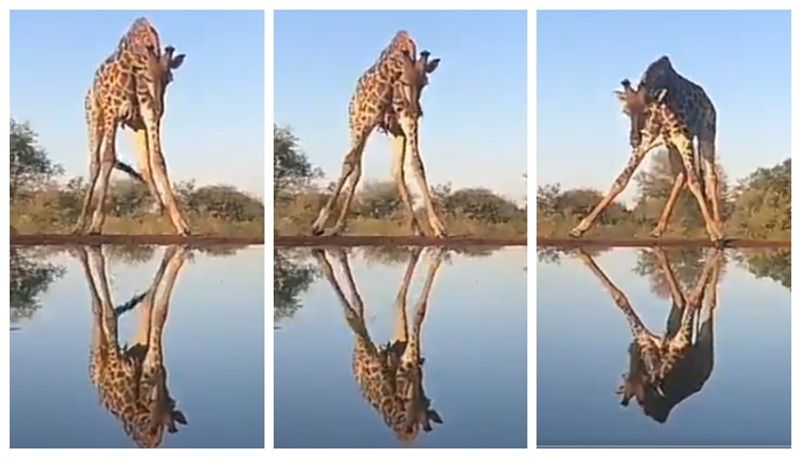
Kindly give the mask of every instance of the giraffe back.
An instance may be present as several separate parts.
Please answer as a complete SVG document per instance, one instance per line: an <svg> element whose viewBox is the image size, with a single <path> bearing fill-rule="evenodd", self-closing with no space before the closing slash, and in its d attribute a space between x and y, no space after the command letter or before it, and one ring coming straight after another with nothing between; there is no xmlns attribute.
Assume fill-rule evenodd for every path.
<svg viewBox="0 0 800 457"><path fill-rule="evenodd" d="M679 74L675 69L667 56L663 56L648 66L640 80L640 87L645 88L649 99L653 99L660 90L666 89L669 108L675 115L675 121L684 124L684 128L690 139L696 137L703 139L713 140L716 132L716 110L708 95L702 87Z"/></svg>

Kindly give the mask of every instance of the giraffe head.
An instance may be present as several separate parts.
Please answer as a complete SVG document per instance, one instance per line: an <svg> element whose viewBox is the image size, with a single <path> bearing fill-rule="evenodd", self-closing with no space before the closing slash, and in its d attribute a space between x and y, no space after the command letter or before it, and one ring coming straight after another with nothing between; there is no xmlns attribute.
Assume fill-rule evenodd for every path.
<svg viewBox="0 0 800 457"><path fill-rule="evenodd" d="M406 50L401 53L402 63L402 71L399 80L403 93L411 112L410 113L413 118L417 118L422 115L422 111L419 102L422 91L428 83L428 79L427 74L432 73L438 66L441 60L437 58L429 61L430 51L421 51L419 59L415 60Z"/></svg>
<svg viewBox="0 0 800 457"><path fill-rule="evenodd" d="M172 71L180 67L185 57L185 54L174 55L175 49L171 45L165 48L163 53L159 53L153 46L148 46L146 50L146 70L150 78L149 89L154 99L156 113L158 118L163 117L164 97L166 88L173 79Z"/></svg>
<svg viewBox="0 0 800 457"><path fill-rule="evenodd" d="M658 127L657 123L652 122L651 116L656 112L653 109L664 103L666 99L667 89L660 89L653 100L648 99L647 93L640 84L639 89L633 89L629 80L625 79L620 82L624 90L618 90L614 92L622 106L622 110L630 119L630 125L629 140L631 147L636 148L642 145L643 136L647 143L651 141L658 135L653 129Z"/></svg>
<svg viewBox="0 0 800 457"><path fill-rule="evenodd" d="M431 422L442 424L443 421L437 411L431 408L431 400L425 395L420 381L416 395L412 397L409 401L408 409L404 412L404 418L396 423L394 427L395 436L402 442L411 443L417 439L421 427L426 433L432 430Z"/></svg>

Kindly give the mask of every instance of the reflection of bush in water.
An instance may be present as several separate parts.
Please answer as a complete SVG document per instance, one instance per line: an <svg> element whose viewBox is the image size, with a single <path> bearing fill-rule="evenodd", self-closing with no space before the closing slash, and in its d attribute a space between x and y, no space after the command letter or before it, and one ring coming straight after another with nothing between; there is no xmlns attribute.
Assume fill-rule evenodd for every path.
<svg viewBox="0 0 800 457"><path fill-rule="evenodd" d="M570 247L545 246L539 247L537 246L537 261L541 263L550 264L560 264L562 257L573 258L581 251L593 257L605 252L613 249L613 247L593 246L588 246L578 249Z"/></svg>
<svg viewBox="0 0 800 457"><path fill-rule="evenodd" d="M308 262L309 254L308 250L295 249L289 250L282 250L274 249L274 318L275 324L283 319L291 318L302 305L299 300L299 295L307 291L310 285L321 273Z"/></svg>
<svg viewBox="0 0 800 457"><path fill-rule="evenodd" d="M708 258L709 248L679 248L677 249L664 249L670 267L682 292L687 293L697 285ZM667 277L653 249L640 249L637 255L636 266L632 269L637 275L648 277L652 292L663 299L671 296ZM723 254L720 270L720 278L724 277L725 267L725 258Z"/></svg>
<svg viewBox="0 0 800 457"><path fill-rule="evenodd" d="M378 264L385 265L389 265L407 263L410 259L415 247L411 246L383 245L377 245L375 246L366 246L356 249L360 256L368 265Z"/></svg>
<svg viewBox="0 0 800 457"><path fill-rule="evenodd" d="M210 256L217 257L226 257L236 255L238 252L240 250L247 247L247 245L212 245L210 246L199 246L194 248L193 251L203 253Z"/></svg>
<svg viewBox="0 0 800 457"><path fill-rule="evenodd" d="M148 262L153 258L157 246L151 245L104 245L103 251L107 259L113 261L119 261L125 264L132 265L139 265Z"/></svg>
<svg viewBox="0 0 800 457"><path fill-rule="evenodd" d="M749 250L736 254L736 260L757 278L767 277L779 283L790 290L791 286L791 250Z"/></svg>
<svg viewBox="0 0 800 457"><path fill-rule="evenodd" d="M361 258L366 261L368 265L374 264L389 265L405 264L409 261L416 246L377 245L358 248ZM462 246L460 247L449 247L445 249L444 261L449 263L452 259L452 255L462 255L468 257L489 257L499 248L490 246ZM433 247L426 247L423 251L423 255L428 252L439 248Z"/></svg>
<svg viewBox="0 0 800 457"><path fill-rule="evenodd" d="M12 323L17 322L22 319L30 319L40 306L37 296L46 291L53 281L63 276L65 272L65 268L55 266L47 262L38 259L34 256L13 247L10 256L10 319Z"/></svg>

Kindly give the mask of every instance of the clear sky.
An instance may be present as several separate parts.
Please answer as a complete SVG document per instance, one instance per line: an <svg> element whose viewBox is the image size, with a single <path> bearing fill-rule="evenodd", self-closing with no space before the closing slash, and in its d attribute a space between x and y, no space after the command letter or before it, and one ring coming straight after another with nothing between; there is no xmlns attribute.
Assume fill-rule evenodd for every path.
<svg viewBox="0 0 800 457"><path fill-rule="evenodd" d="M178 53L186 53L184 64L174 72L174 80L166 94L167 109L163 122L162 139L169 173L173 181L195 179L198 185L219 183L232 185L263 199L264 179L264 13L259 11L152 11L114 11L104 12L82 11L14 11L11 16L11 115L18 121L29 121L51 158L65 166L67 177L88 176L88 150L84 111L84 98L98 66L114 51L118 41L137 17L147 16L158 30L162 46L173 45ZM120 159L134 165L137 161L126 129L117 134L117 152Z"/></svg>
<svg viewBox="0 0 800 457"><path fill-rule="evenodd" d="M559 182L565 187L592 187L606 191L625 164L630 152L628 141L629 123L613 93L623 78L638 82L647 65L662 55L668 55L677 71L705 88L717 109L717 154L730 179L738 181L756 168L773 166L790 156L790 13L775 11L541 11L537 17L537 178L539 184ZM633 181L624 195L627 202L636 191Z"/></svg>
<svg viewBox="0 0 800 457"><path fill-rule="evenodd" d="M398 30L406 29L415 40L419 51L430 50L432 57L441 57L441 65L429 77L430 82L421 97L425 116L421 122L420 145L430 185L452 182L454 188L478 186L487 187L521 203L527 191L523 175L526 171L526 59L526 13L514 11L321 11L277 11L275 16L275 122L280 126L291 126L312 163L322 168L328 181L338 179L342 160L349 146L348 104L359 77L376 59ZM387 137L375 131L365 148L362 180L391 180L391 147ZM418 195L413 178L408 186Z"/></svg>

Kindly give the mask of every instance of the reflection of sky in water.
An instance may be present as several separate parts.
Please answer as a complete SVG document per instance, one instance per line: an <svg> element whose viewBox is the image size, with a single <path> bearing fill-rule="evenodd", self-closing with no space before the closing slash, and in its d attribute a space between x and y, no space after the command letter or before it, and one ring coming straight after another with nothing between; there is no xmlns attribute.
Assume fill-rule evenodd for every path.
<svg viewBox="0 0 800 457"><path fill-rule="evenodd" d="M432 290L422 332L423 355L425 359L423 379L426 394L445 422L426 434L421 431L416 445L436 447L520 447L526 444L526 307L525 270L526 252L525 248L506 248L485 257L468 257L458 254L441 266ZM301 298L302 307L293 317L280 322L281 329L275 332L275 447L383 447L400 445L377 411L372 409L362 398L351 368L354 336L345 322L342 308L326 279L318 279ZM407 260L389 265L366 261L357 253L350 258L354 279L365 304L369 332L376 344L385 344L392 335L393 323L393 303L407 265ZM407 310L410 322L428 267L424 253L416 267L408 296Z"/></svg>
<svg viewBox="0 0 800 457"><path fill-rule="evenodd" d="M625 319L597 278L577 259L562 256L560 264L539 263L537 267L537 439L540 445L693 445L787 445L790 438L790 291L769 278L756 278L730 258L720 280L719 305L715 318L713 371L701 390L676 405L663 425L645 416L635 399L624 409L614 393L628 367L627 350L632 338ZM645 324L656 333L664 333L670 301L652 294L648 278L634 274L637 249L616 249L594 257L596 262L614 284L624 292Z"/></svg>
<svg viewBox="0 0 800 457"><path fill-rule="evenodd" d="M199 252L182 267L173 291L164 336L164 351L169 392L189 421L175 434L165 434L162 447L263 447L264 298L263 247L249 247L237 251L235 255L216 257ZM98 403L98 393L89 378L89 357L92 316L88 285L79 261L65 254L45 259L53 264L67 266L66 274L39 296L41 307L31 319L16 323L22 329L11 333L11 445L21 447L133 447L117 420ZM151 259L141 264L128 264L110 257L107 266L112 298L116 307L149 287L162 260L164 248L157 248ZM136 309L120 318L120 342L131 341L139 315Z"/></svg>

